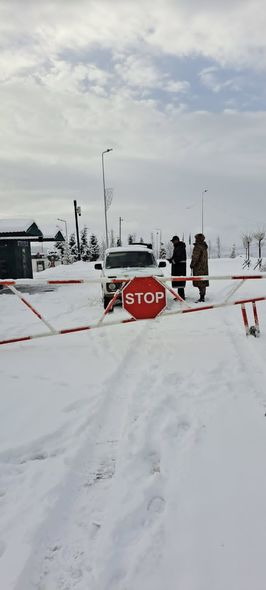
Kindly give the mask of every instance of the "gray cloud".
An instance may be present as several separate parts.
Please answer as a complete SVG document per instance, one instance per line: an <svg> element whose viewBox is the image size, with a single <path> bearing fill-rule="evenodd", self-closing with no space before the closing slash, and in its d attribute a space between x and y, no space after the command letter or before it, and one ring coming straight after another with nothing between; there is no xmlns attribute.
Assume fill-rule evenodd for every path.
<svg viewBox="0 0 266 590"><path fill-rule="evenodd" d="M240 74L247 65L253 72L265 68L265 10L263 1L228 1L222 6L212 2L147 0L131 2L119 0L59 1L39 3L27 1L21 12L21 3L14 0L0 3L0 30L2 41L0 61L0 118L1 130L0 165L1 171L0 198L2 214L6 217L20 215L48 219L62 215L72 221L73 198L78 198L83 208L83 221L94 230L103 233L102 204L101 153L107 146L115 149L106 159L107 184L114 188L114 199L109 214L110 224L115 228L120 214L125 218L124 229L149 234L153 227L162 226L164 235L199 230L201 190L208 185L206 227L212 238L219 233L229 241L235 241L234 234L240 234L245 223L256 224L266 213L264 202L265 111L238 112L238 102L229 92L241 93ZM204 108L197 108L197 89L191 82L166 68L169 55L193 61L197 55L210 59L210 65L198 70L202 86L216 96L226 91L223 107L210 114L206 101ZM231 68L230 77L220 77L225 65ZM195 201L195 206L188 210L187 204ZM194 113L191 106L193 97L195 101ZM163 67L160 61L162 55L165 59Z"/></svg>

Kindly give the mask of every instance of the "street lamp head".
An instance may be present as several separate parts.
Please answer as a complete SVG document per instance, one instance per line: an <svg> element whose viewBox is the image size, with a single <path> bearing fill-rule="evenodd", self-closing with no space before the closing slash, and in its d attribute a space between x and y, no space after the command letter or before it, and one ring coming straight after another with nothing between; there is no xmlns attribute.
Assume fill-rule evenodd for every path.
<svg viewBox="0 0 266 590"><path fill-rule="evenodd" d="M111 151L113 151L113 148L110 148L106 149L106 150L102 152L102 155Z"/></svg>

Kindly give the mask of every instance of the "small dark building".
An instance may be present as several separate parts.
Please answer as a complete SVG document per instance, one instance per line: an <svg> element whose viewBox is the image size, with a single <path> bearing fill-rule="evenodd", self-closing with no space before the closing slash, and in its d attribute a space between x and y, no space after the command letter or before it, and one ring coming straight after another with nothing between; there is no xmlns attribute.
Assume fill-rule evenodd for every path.
<svg viewBox="0 0 266 590"><path fill-rule="evenodd" d="M37 225L33 220L0 220L0 279L33 278L31 254L31 241L55 241L55 237L45 237ZM56 235L57 241L65 240L59 231Z"/></svg>

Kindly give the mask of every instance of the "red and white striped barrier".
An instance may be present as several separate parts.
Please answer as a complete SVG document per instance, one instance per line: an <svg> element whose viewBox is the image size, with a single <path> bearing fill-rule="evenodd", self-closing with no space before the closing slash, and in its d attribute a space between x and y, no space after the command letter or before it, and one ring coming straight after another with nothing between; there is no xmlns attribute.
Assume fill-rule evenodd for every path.
<svg viewBox="0 0 266 590"><path fill-rule="evenodd" d="M80 326L72 328L67 328L47 333L42 333L9 339L0 341L0 345L29 341L34 339L57 335L61 335L79 332L86 331L106 326L132 323L136 321L148 321L146 320L136 320L132 318L110 321L106 324L98 322L90 325ZM256 302L265 301L266 297L258 297L256 298L250 298L236 301L202 306L193 308L179 309L174 311L166 312L160 317L169 317L174 315L183 314L216 309L230 306L241 305L242 311L246 303L252 303L255 320L255 324L258 330L258 333L253 335L259 335L259 326L256 306ZM246 315L245 323L245 327L248 327L248 321ZM252 333L250 329L246 330L247 335Z"/></svg>
<svg viewBox="0 0 266 590"><path fill-rule="evenodd" d="M8 284L8 288L16 295L17 295L20 300L48 327L51 332L55 332L55 330L51 324L44 317L27 301L25 297L23 297L19 291L13 286Z"/></svg>
<svg viewBox="0 0 266 590"><path fill-rule="evenodd" d="M8 339L0 341L0 345L15 342L20 342L36 338L77 332L94 329L103 325L103 321L107 314L113 307L117 299L121 296L124 286L134 279L127 277L124 278L120 277L113 279L104 278L90 279L68 279L64 280L58 279L49 280L37 279L0 280L0 284L9 288L49 329L49 333L44 333L16 338ZM15 287L27 284L47 285L67 285L96 283L105 282L119 284L119 287L110 301L107 307L97 323L85 326L79 326L75 328L69 328L61 330L57 330L49 323ZM166 289L177 299L182 303L182 308L176 310L172 312L164 312L163 317L184 313L189 313L218 308L233 305L241 305L241 308L246 334L252 334L258 336L260 332L258 316L256 306L256 302L266 300L266 297L261 297L238 300L233 302L228 300L232 295L246 280L266 278L266 273L255 275L232 275L177 277L161 277L157 279L160 283L164 283L168 281L219 280L237 280L241 281L231 291L224 302L210 305L199 306L191 308L171 287L165 285ZM249 328L245 304L252 303L255 325ZM128 323L142 319L153 319L149 316L143 317L136 316L137 320L133 318L123 320L108 322L109 325ZM152 277L142 277L140 279L148 279Z"/></svg>
<svg viewBox="0 0 266 590"><path fill-rule="evenodd" d="M37 285L64 285L87 284L100 283L104 284L106 283L121 284L121 282L126 283L130 281L134 277L124 277L113 278L101 277L89 279L55 279L51 280L39 278L29 279L8 279L0 280L0 285L5 286ZM260 279L266 279L266 273L260 273L262 274L250 275L212 275L190 276L181 276L155 277L163 283L170 281L180 281L184 282L195 281L203 281L207 280L211 281L216 280L243 280L241 281ZM135 275L139 276L143 277L145 275Z"/></svg>

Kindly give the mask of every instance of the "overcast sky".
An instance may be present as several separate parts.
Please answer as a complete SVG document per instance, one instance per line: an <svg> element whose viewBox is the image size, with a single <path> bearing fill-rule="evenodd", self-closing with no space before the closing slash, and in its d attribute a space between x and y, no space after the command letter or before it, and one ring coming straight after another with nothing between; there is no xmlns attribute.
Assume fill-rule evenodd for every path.
<svg viewBox="0 0 266 590"><path fill-rule="evenodd" d="M266 5L264 0L0 0L0 135L0 209L2 218L31 217L39 224L56 223L57 216L67 220L70 231L74 229L73 198L83 208L79 224L104 237L103 187L101 153L109 147L114 150L104 156L106 187L113 188L113 201L108 213L109 228L118 233L119 216L123 217L122 232L125 238L131 231L148 239L152 230L160 228L165 242L174 234L193 235L201 230L202 190L209 189L204 195L204 232L208 240L215 241L218 234L223 243L241 242L241 233L266 226L266 83Z"/></svg>

